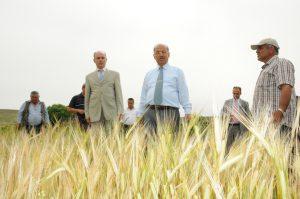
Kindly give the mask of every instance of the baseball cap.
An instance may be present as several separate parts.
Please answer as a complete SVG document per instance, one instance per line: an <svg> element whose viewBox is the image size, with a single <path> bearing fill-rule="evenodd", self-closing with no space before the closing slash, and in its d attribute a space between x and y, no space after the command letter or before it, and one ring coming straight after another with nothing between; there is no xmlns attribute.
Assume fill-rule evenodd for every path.
<svg viewBox="0 0 300 199"><path fill-rule="evenodd" d="M251 45L251 49L254 50L256 50L259 46L266 45L266 44L271 45L279 49L279 47L278 43L275 39L271 38L268 38L261 40L259 43Z"/></svg>

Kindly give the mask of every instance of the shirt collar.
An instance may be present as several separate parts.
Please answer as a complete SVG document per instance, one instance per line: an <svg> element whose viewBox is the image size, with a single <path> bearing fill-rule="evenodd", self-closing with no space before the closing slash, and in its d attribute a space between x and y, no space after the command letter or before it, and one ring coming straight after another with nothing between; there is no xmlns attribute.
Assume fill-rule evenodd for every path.
<svg viewBox="0 0 300 199"><path fill-rule="evenodd" d="M40 101L36 104L34 104L34 103L30 101L30 105L31 104L34 106L40 105L41 102Z"/></svg>
<svg viewBox="0 0 300 199"><path fill-rule="evenodd" d="M102 70L103 70L103 72L107 71L107 68L105 66L103 69L99 69L97 67L97 71L100 72Z"/></svg>
<svg viewBox="0 0 300 199"><path fill-rule="evenodd" d="M267 61L267 63L265 63L262 67L262 69L264 69L271 64L274 60L278 58L277 54L276 56L275 54L272 58Z"/></svg>
<svg viewBox="0 0 300 199"><path fill-rule="evenodd" d="M165 70L168 69L169 65L167 62L162 68ZM158 64L157 66L157 70L159 70L161 68Z"/></svg>

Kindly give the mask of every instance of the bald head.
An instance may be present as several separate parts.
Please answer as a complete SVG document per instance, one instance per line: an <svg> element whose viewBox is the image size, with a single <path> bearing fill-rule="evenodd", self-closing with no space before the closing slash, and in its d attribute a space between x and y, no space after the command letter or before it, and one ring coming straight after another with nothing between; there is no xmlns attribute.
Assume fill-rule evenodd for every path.
<svg viewBox="0 0 300 199"><path fill-rule="evenodd" d="M101 51L95 51L94 53L94 57L98 55L104 55L106 58L106 53L107 52L103 51L99 50Z"/></svg>
<svg viewBox="0 0 300 199"><path fill-rule="evenodd" d="M94 62L96 65L98 69L103 69L105 67L107 59L106 54L104 51L98 51L94 52Z"/></svg>
<svg viewBox="0 0 300 199"><path fill-rule="evenodd" d="M154 55L153 53L154 58L159 66L162 67L169 62L168 61L170 55L169 51L169 47L167 45L163 44L157 44L156 46L155 44L154 51Z"/></svg>
<svg viewBox="0 0 300 199"><path fill-rule="evenodd" d="M167 45L159 43L160 44L156 44L154 47L153 51L156 52L154 51L158 48L163 48L167 51L169 52L169 47Z"/></svg>

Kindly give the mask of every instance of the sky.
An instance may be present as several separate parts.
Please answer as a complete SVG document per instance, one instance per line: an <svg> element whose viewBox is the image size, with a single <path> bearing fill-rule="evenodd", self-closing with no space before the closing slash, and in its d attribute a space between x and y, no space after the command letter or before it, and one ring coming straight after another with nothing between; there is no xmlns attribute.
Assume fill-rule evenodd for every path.
<svg viewBox="0 0 300 199"><path fill-rule="evenodd" d="M294 64L296 81L295 86L296 94L300 96L300 25L300 0L251 0L246 1L236 0L225 1L209 0L153 0L149 1L137 0L30 0L0 0L0 81L1 93L0 108L11 109L18 109L25 100L29 99L30 91L36 90L40 91L41 100L50 105L57 103L68 105L72 96L79 94L86 75L96 69L93 60L93 51L104 50L108 56L107 68L120 72L124 102L124 106L128 97L133 97L138 105L142 85L145 74L156 66L153 56L153 46L158 43L168 44L171 53L169 63L182 69L185 74L193 107L193 112L208 115L213 114L214 107L221 108L225 100L231 98L232 86L242 86L242 99L247 100L251 105L256 81L263 64L257 60L255 51L250 50L250 45L268 37L276 38L280 46L279 56L288 59Z"/></svg>

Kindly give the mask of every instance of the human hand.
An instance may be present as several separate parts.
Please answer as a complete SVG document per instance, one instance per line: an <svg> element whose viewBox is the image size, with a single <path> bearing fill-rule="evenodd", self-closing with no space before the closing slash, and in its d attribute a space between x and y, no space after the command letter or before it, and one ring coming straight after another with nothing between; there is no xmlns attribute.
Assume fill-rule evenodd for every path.
<svg viewBox="0 0 300 199"><path fill-rule="evenodd" d="M86 120L88 123L89 124L91 124L91 120L89 116Z"/></svg>
<svg viewBox="0 0 300 199"><path fill-rule="evenodd" d="M282 120L283 118L283 113L279 110L275 111L273 113L273 121L275 124L279 124Z"/></svg>
<svg viewBox="0 0 300 199"><path fill-rule="evenodd" d="M86 113L85 112L84 110L80 109L79 110L78 108L77 113L82 114Z"/></svg>
<svg viewBox="0 0 300 199"><path fill-rule="evenodd" d="M191 114L186 114L185 117L186 120L189 121L191 120L192 116Z"/></svg>
<svg viewBox="0 0 300 199"><path fill-rule="evenodd" d="M118 119L120 122L123 118L123 114L119 114Z"/></svg>

